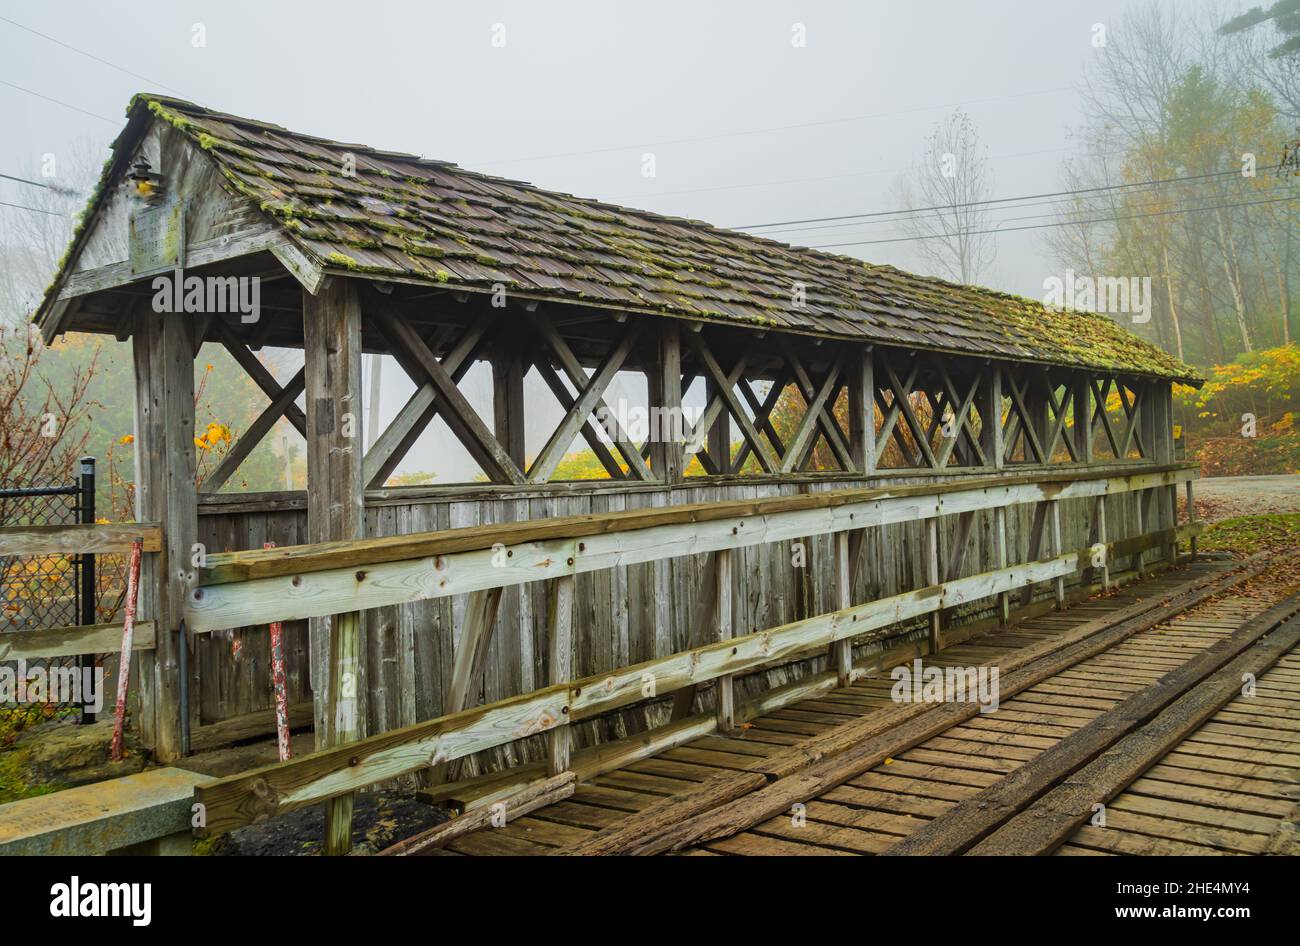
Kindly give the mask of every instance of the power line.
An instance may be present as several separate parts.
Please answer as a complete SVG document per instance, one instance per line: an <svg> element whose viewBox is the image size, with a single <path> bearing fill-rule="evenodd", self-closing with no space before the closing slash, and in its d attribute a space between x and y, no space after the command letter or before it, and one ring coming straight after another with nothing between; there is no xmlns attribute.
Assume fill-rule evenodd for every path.
<svg viewBox="0 0 1300 946"><path fill-rule="evenodd" d="M176 90L154 80L125 68L103 58L20 23L7 17L0 16L0 20L9 24L109 67L113 69L168 91L176 92Z"/></svg>
<svg viewBox="0 0 1300 946"><path fill-rule="evenodd" d="M891 216L929 211L956 209L1026 200L1079 195L1131 188L1159 185L1239 174L1238 170L1202 174L1126 183L1010 197L997 198L917 208L859 213L835 216L732 227L728 229L750 230L782 227L790 225L839 221ZM1256 170L1271 170L1279 165L1273 165Z"/></svg>
<svg viewBox="0 0 1300 946"><path fill-rule="evenodd" d="M794 130L904 115L914 113L1008 100L1073 90L1073 86L1061 86L1001 96L997 96L883 112L752 129L673 139L621 146L511 158L475 161L479 165L496 165L610 153L641 148L709 141L781 131Z"/></svg>
<svg viewBox="0 0 1300 946"><path fill-rule="evenodd" d="M910 220L919 219L925 208L897 212L911 215L906 217L885 218L877 216L872 219L856 219L846 222L819 224L803 227L782 228L775 232L786 234L897 223L901 220ZM1035 200L1031 194L1021 198L1005 198L1006 201L1023 201L1015 203L1007 203L1003 206L991 208L991 212L1024 209L1043 206L1056 206L1075 203L1073 197L1066 197L1044 200ZM1194 184L1194 180L1163 184L1153 192L1153 196L1166 196L1169 190L1184 188ZM997 222L1004 223L1012 220L1029 219L1051 215L1046 213L1024 217L1004 218ZM972 202L972 206L980 202Z"/></svg>
<svg viewBox="0 0 1300 946"><path fill-rule="evenodd" d="M4 80L0 78L0 84L24 93L61 106L88 116L96 118L116 126L120 125L122 121L109 118L68 103Z"/></svg>
<svg viewBox="0 0 1300 946"><path fill-rule="evenodd" d="M23 205L16 204L0 201L0 206L29 211L53 216L67 218L66 214L61 213Z"/></svg>
<svg viewBox="0 0 1300 946"><path fill-rule="evenodd" d="M7 174L0 173L0 179L4 179L49 190L57 194L68 196L74 196L81 193L75 189L59 185L35 181Z"/></svg>
<svg viewBox="0 0 1300 946"><path fill-rule="evenodd" d="M817 182L890 173L897 173L913 170L917 165L908 165L891 168L879 168L863 171L840 174L716 186L655 192L618 195L609 199L643 199L688 194L705 193L730 190L757 188L789 184ZM997 161L1078 150L1073 147L1054 148L1002 154L989 156L988 161ZM1125 152L1112 152L1117 156Z"/></svg>
<svg viewBox="0 0 1300 946"><path fill-rule="evenodd" d="M1293 200L1297 197L1282 197L1263 200L1242 202L1203 207L1181 209L1113 217L1104 217L1087 220L1072 220L1046 224L1028 225L1019 227L999 228L898 238L813 245L810 249L822 249L895 243L1001 233L1048 228L1123 221L1153 217L1249 206Z"/></svg>

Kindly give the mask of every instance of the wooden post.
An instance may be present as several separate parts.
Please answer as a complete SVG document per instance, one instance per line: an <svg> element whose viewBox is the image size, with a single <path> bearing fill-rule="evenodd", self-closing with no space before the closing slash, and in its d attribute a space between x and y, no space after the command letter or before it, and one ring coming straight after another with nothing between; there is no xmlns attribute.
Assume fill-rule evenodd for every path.
<svg viewBox="0 0 1300 946"><path fill-rule="evenodd" d="M1193 525L1197 522L1193 494L1193 481L1189 479L1186 483L1186 517L1189 525ZM1190 538L1190 552L1192 561L1196 559L1198 552L1197 537L1194 533Z"/></svg>
<svg viewBox="0 0 1300 946"><path fill-rule="evenodd" d="M178 637L175 631L182 619L184 602L194 577L193 547L197 540L197 505L195 481L193 332L191 317L183 313L154 313L144 306L137 312L133 348L137 413L136 520L161 522L164 545L160 553L147 555L142 565L140 619L156 622L156 650L140 653L141 738L152 747L158 761L174 761L182 755Z"/></svg>
<svg viewBox="0 0 1300 946"><path fill-rule="evenodd" d="M512 460L521 470L526 465L525 446L524 365L519 348L513 345L507 345L497 352L492 361L493 387L494 434Z"/></svg>
<svg viewBox="0 0 1300 946"><path fill-rule="evenodd" d="M849 531L840 531L834 535L835 549L835 567L838 601L838 610L844 610L852 606L852 573L850 568ZM850 638L845 638L834 643L831 651L833 668L837 674L839 686L848 686L852 678L852 642Z"/></svg>
<svg viewBox="0 0 1300 946"><path fill-rule="evenodd" d="M1085 464L1094 462L1093 435L1093 413L1091 377L1087 372L1077 372L1071 382L1073 390L1072 406L1074 423L1074 433L1077 462ZM1099 406L1104 410L1104 405Z"/></svg>
<svg viewBox="0 0 1300 946"><path fill-rule="evenodd" d="M333 276L324 282L315 296L303 293L303 313L308 475L307 481L308 535L312 542L363 539L364 523L361 424L361 311L355 281ZM312 620L309 625L317 749L353 742L365 734L364 670L365 640L361 613L353 612ZM351 845L352 798L351 794L327 801L325 854L346 854Z"/></svg>
<svg viewBox="0 0 1300 946"><path fill-rule="evenodd" d="M997 507L994 511L994 537L998 569L1007 568L1008 562L1006 507ZM1009 592L1003 591L998 596L998 614L1000 624L1005 627L1009 624L1010 602Z"/></svg>
<svg viewBox="0 0 1300 946"><path fill-rule="evenodd" d="M848 359L848 411L850 442L849 447L852 460L857 472L865 478L873 476L876 470L876 444L874 390L874 354L871 346L866 346L860 357Z"/></svg>
<svg viewBox="0 0 1300 946"><path fill-rule="evenodd" d="M940 562L938 516L926 519L927 539L925 545L928 585L933 586L940 584L939 560ZM936 610L929 614L929 647L932 655L938 652L941 640L941 614Z"/></svg>
<svg viewBox="0 0 1300 946"><path fill-rule="evenodd" d="M1137 424L1145 459L1150 462L1161 462L1159 410L1156 386L1153 382L1142 382ZM1158 521L1153 524L1154 489L1136 491L1134 500L1137 523L1137 536L1143 535L1150 529L1159 528ZM1133 557L1133 567L1139 577L1145 577L1145 550L1138 550Z"/></svg>
<svg viewBox="0 0 1300 946"><path fill-rule="evenodd" d="M443 714L458 713L476 704L483 687L487 656L503 592L501 587L473 591L468 597L464 608L461 632L455 648L452 677L443 701ZM465 759L457 759L448 763L437 765L427 774L427 784L432 785L459 780Z"/></svg>
<svg viewBox="0 0 1300 946"><path fill-rule="evenodd" d="M1042 545L1042 540L1047 528L1047 520L1050 501L1044 500L1036 503L1033 513L1030 528L1026 561L1031 562L1040 558ZM1034 582L1027 582L1021 593L1021 607L1027 606L1032 602L1034 591Z"/></svg>
<svg viewBox="0 0 1300 946"><path fill-rule="evenodd" d="M550 632L549 655L549 682L554 685L569 681L572 677L574 576L568 575L557 578L552 582L549 621ZM548 733L548 774L553 776L568 770L570 764L571 732L569 725L560 725Z"/></svg>
<svg viewBox="0 0 1300 946"><path fill-rule="evenodd" d="M995 363L990 365L986 373L985 382L978 408L981 419L981 444L988 462L996 470L1002 470L1005 465L1005 449L1002 413L1003 403L1003 371L1000 364ZM993 512L993 535L999 569L1008 565L1007 531L1007 509L999 505ZM1005 626L1009 623L1010 605L1010 593L1005 591L998 594L998 614L1000 623Z"/></svg>
<svg viewBox="0 0 1300 946"><path fill-rule="evenodd" d="M1034 431L1044 451L1043 464L1052 464L1054 445L1048 442L1052 430L1048 405L1049 390L1051 383L1047 370L1040 371L1031 372L1026 387L1027 407L1029 416L1027 421ZM1033 455L1027 452L1026 457Z"/></svg>
<svg viewBox="0 0 1300 946"><path fill-rule="evenodd" d="M1050 502L1051 510L1051 524L1053 548L1053 555L1060 556L1063 552L1062 531L1060 513L1061 500L1054 500ZM1065 606L1065 576L1058 576L1055 581L1055 599L1057 608L1062 610Z"/></svg>
<svg viewBox="0 0 1300 946"><path fill-rule="evenodd" d="M1002 388L1003 375L1001 365L991 364L986 373L985 382L978 405L978 409L981 419L981 446L990 465L995 469L1003 469L1005 462L1005 449L1002 416L1003 397Z"/></svg>
<svg viewBox="0 0 1300 946"><path fill-rule="evenodd" d="M1152 401L1155 408L1153 412L1153 426L1154 458L1157 463L1164 464L1172 463L1175 458L1175 445L1173 435L1172 396L1172 385L1168 382L1154 382L1151 387ZM1158 516L1157 528L1175 529L1177 522L1177 484L1158 489L1166 510ZM1166 558L1171 565L1177 560L1177 542L1175 538L1171 538L1166 548Z"/></svg>
<svg viewBox="0 0 1300 946"><path fill-rule="evenodd" d="M1131 494L1133 498L1136 525L1134 536L1139 537L1146 533L1149 514L1149 506L1148 497L1151 491L1144 489L1135 491ZM1144 550L1139 548L1132 553L1132 568L1140 579L1145 577L1144 556Z"/></svg>
<svg viewBox="0 0 1300 946"><path fill-rule="evenodd" d="M1105 496L1097 496L1096 523L1098 542L1104 549L1101 570L1103 591L1110 591L1110 565L1107 533L1106 510Z"/></svg>
<svg viewBox="0 0 1300 946"><path fill-rule="evenodd" d="M650 425L650 465L656 477L664 484L680 483L686 459L683 454L681 438L683 430L682 401L681 344L678 323L666 319L660 327L658 357L647 375L650 410L659 409L659 423Z"/></svg>
<svg viewBox="0 0 1300 946"><path fill-rule="evenodd" d="M721 475L730 472L730 438L731 416L725 408L718 415L716 420L708 430L703 447ZM709 404L720 395L721 386L711 377L707 377L705 388L705 403Z"/></svg>
<svg viewBox="0 0 1300 946"><path fill-rule="evenodd" d="M715 606L714 611L717 623L717 639L728 640L733 637L732 594L732 554L730 549L723 549L716 554ZM735 727L734 679L730 674L718 678L717 715L718 727L721 732L731 732Z"/></svg>

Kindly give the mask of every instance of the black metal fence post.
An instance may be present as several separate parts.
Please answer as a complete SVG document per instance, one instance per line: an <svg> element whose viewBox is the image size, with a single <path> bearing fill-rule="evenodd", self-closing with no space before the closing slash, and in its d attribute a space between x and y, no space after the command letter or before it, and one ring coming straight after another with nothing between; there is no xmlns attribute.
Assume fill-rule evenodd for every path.
<svg viewBox="0 0 1300 946"><path fill-rule="evenodd" d="M97 623L97 597L95 553L88 553L80 555L80 623L89 626ZM80 521L84 524L93 524L95 520L95 457L87 456L80 459L79 494ZM96 722L91 689L88 685L94 680L95 654L79 656L78 663L81 680L83 699L79 721L82 725Z"/></svg>

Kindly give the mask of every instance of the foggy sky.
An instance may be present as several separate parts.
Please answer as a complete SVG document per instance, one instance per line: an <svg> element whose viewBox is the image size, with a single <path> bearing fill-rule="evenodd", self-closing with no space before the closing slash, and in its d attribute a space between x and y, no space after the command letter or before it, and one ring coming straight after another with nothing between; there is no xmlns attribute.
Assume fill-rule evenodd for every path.
<svg viewBox="0 0 1300 946"><path fill-rule="evenodd" d="M46 153L64 154L85 141L104 149L122 127L124 106L135 91L162 92L304 132L437 158L554 189L727 226L891 209L889 187L919 152L925 135L950 107L964 102L991 155L994 197L1058 190L1057 168L1082 120L1079 87L1087 59L1105 53L1091 44L1094 23L1114 24L1131 3L1120 0L1077 2L708 2L347 3L187 2L71 3L4 3L0 14L121 67L116 69L0 21L0 79L93 114L86 114L0 84L0 172L29 173ZM1053 267L1042 251L1042 230L1001 235L987 285L1037 297ZM892 223L768 236L809 244L904 236ZM913 247L902 242L837 251L922 271ZM383 414L391 418L408 390L387 372ZM0 180L0 200L21 202L22 186ZM656 177L642 177L642 155L654 153ZM790 43L796 22L806 27L806 48ZM196 22L204 26L206 47L192 45ZM505 47L492 46L495 24L504 25Z"/></svg>

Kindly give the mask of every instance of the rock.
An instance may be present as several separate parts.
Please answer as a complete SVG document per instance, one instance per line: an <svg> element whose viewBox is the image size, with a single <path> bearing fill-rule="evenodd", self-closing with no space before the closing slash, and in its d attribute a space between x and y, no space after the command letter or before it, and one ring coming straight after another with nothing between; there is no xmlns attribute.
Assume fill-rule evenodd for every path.
<svg viewBox="0 0 1300 946"><path fill-rule="evenodd" d="M0 803L140 772L148 761L148 754L128 729L125 758L118 763L109 759L113 725L111 719L82 726L71 720L52 720L23 731L11 747L0 752Z"/></svg>

